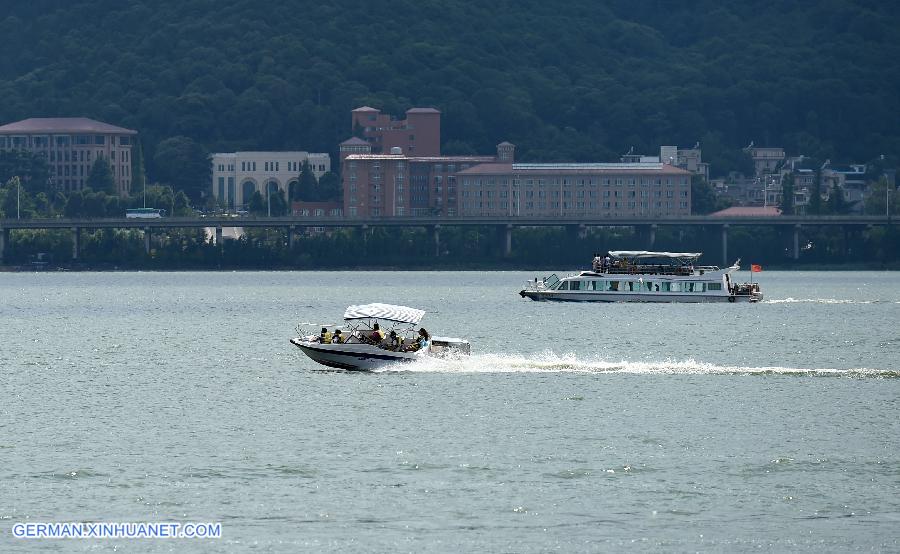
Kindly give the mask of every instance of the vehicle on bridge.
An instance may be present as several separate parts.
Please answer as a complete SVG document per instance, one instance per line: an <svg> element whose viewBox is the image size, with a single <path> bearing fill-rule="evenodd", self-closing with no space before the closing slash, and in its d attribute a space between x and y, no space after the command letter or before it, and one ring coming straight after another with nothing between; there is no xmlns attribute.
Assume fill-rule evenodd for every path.
<svg viewBox="0 0 900 554"><path fill-rule="evenodd" d="M579 302L645 302L668 303L738 302L759 302L764 298L758 283L737 283L732 281L731 274L739 270L739 260L729 267L694 265L703 253L681 253L634 251L611 251L606 257L594 257L591 270L560 279L554 274L541 280L528 281L520 296L534 300L570 301Z"/></svg>
<svg viewBox="0 0 900 554"><path fill-rule="evenodd" d="M153 208L135 208L135 209L126 209L126 218L146 218L150 219L161 218L166 215L166 210Z"/></svg>

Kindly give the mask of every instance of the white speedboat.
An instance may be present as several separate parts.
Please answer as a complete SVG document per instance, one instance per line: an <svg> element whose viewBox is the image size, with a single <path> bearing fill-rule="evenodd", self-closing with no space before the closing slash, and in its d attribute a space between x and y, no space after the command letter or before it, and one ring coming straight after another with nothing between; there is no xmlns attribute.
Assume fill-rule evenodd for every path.
<svg viewBox="0 0 900 554"><path fill-rule="evenodd" d="M400 362L411 362L427 357L444 357L450 355L468 355L470 351L469 341L457 338L422 335L423 328L417 331L415 327L426 314L423 310L402 306L374 303L347 307L344 315L345 325L328 334L333 336L340 330L340 342L335 341L327 342L322 340L322 335L306 333L298 327L299 336L291 339L291 343L301 349L310 359L325 366L348 370L369 371Z"/></svg>
<svg viewBox="0 0 900 554"><path fill-rule="evenodd" d="M735 283L730 275L739 270L739 260L729 267L694 265L703 253L680 253L637 251L611 251L607 257L594 257L591 270L560 279L555 274L528 282L519 295L534 300L545 300L587 302L680 302L689 303L712 302L760 302L763 296L758 283Z"/></svg>

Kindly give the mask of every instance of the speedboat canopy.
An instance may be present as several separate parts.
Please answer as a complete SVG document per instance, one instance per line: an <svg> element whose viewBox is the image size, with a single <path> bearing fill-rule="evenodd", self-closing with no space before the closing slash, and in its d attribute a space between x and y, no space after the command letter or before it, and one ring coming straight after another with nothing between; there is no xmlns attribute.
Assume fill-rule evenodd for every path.
<svg viewBox="0 0 900 554"><path fill-rule="evenodd" d="M404 323L416 324L425 316L425 311L409 307L378 303L374 303L363 305L352 305L347 308L344 315L344 320L367 319L381 319L389 321Z"/></svg>
<svg viewBox="0 0 900 554"><path fill-rule="evenodd" d="M700 257L703 253L682 253L662 252L640 251L609 251L610 256L617 258L621 258L625 257L630 258L659 258L682 259L695 259Z"/></svg>

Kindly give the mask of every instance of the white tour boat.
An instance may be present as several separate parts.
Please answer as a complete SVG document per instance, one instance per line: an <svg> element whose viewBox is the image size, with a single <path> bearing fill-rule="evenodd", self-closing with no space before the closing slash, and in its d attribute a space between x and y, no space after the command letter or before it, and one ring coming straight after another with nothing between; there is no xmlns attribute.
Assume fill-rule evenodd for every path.
<svg viewBox="0 0 900 554"><path fill-rule="evenodd" d="M313 361L330 367L348 370L369 371L400 362L410 362L427 357L443 357L449 355L468 355L470 351L469 341L457 338L432 336L422 333L424 329L418 331L414 328L426 314L423 310L408 307L377 303L349 306L344 313L345 326L326 332L332 340L322 342L323 335L306 333L298 326L299 337L291 339L291 343L298 347ZM342 337L338 343L333 337L338 334ZM377 338L376 331L381 331L381 338Z"/></svg>
<svg viewBox="0 0 900 554"><path fill-rule="evenodd" d="M527 282L520 296L534 300L577 301L586 302L760 302L763 297L758 283L735 283L730 275L739 270L739 260L729 267L694 265L703 253L680 253L637 251L612 251L605 257L594 257L591 270L560 279L554 274L548 277Z"/></svg>

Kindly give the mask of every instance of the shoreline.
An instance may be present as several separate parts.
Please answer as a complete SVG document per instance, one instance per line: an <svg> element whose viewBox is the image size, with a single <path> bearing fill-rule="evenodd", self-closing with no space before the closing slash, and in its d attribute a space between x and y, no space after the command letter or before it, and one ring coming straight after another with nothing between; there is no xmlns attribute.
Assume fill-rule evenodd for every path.
<svg viewBox="0 0 900 554"><path fill-rule="evenodd" d="M552 273L569 273L588 270L590 268L536 268L532 266L493 264L475 264L460 266L425 266L419 267L397 266L331 266L309 267L282 266L268 267L207 267L203 266L185 267L132 267L101 264L91 265L86 264L74 266L59 266L35 268L26 266L0 265L0 273L26 273L145 272L282 272L287 271L308 272L363 271L386 272L402 271L437 272L464 272L497 271L532 272L542 275L548 275ZM825 264L764 266L764 272L775 272L798 271L802 272L823 271L862 271L881 272L900 271L900 262L895 263L855 265L847 264ZM749 271L749 265L740 269L739 272Z"/></svg>

